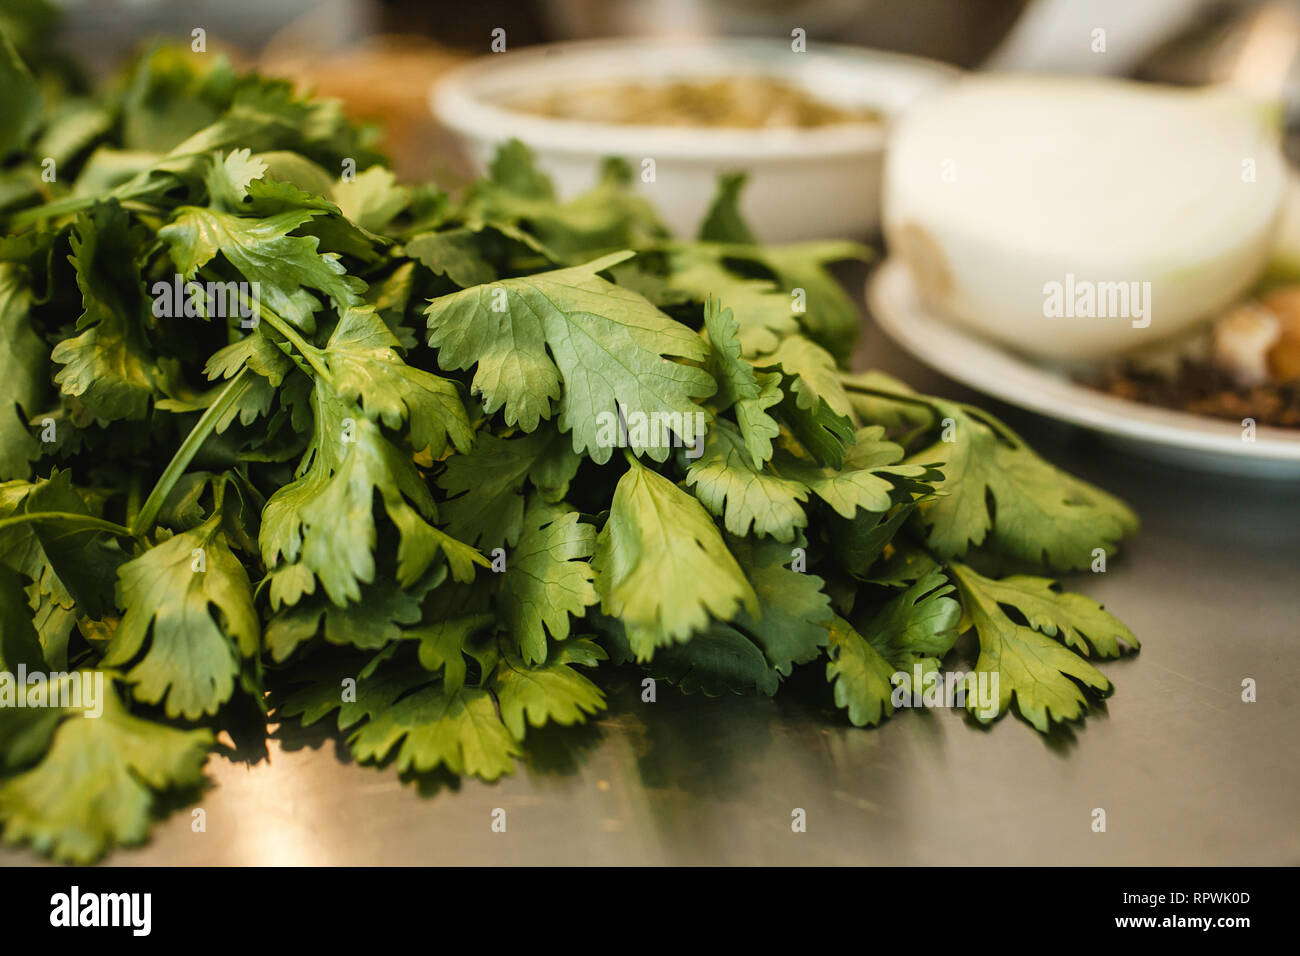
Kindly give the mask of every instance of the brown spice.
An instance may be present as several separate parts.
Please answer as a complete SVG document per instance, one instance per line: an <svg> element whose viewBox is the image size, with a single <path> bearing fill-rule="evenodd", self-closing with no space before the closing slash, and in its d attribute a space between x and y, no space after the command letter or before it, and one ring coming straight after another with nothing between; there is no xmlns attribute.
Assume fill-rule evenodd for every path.
<svg viewBox="0 0 1300 956"><path fill-rule="evenodd" d="M1184 359L1175 375L1171 376L1125 364L1111 368L1101 380L1088 383L1102 391L1120 398L1237 422L1249 417L1260 425L1279 427L1300 428L1300 382L1275 383L1246 388L1238 388L1230 378L1211 364L1202 360Z"/></svg>

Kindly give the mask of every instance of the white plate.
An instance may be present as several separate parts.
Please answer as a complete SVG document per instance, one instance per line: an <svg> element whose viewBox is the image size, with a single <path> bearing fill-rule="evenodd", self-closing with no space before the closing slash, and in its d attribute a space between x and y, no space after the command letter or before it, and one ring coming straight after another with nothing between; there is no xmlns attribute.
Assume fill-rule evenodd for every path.
<svg viewBox="0 0 1300 956"><path fill-rule="evenodd" d="M1013 405L1112 437L1135 452L1200 470L1271 477L1300 478L1300 430L1258 427L1253 441L1243 440L1243 429L1237 424L1118 398L1078 384L1059 371L1036 363L931 314L921 301L905 263L890 258L874 271L867 284L867 299L872 315L886 334L921 361L958 382Z"/></svg>

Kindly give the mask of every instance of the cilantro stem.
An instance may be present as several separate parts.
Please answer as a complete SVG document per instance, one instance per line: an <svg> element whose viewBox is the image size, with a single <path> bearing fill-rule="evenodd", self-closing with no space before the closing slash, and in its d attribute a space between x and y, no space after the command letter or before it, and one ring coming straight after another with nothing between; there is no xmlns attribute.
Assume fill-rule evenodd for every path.
<svg viewBox="0 0 1300 956"><path fill-rule="evenodd" d="M66 197L16 212L9 217L10 225L16 227L32 224L43 220L81 211L91 206L103 197L91 195Z"/></svg>
<svg viewBox="0 0 1300 956"><path fill-rule="evenodd" d="M847 391L884 398L906 403L922 405L934 412L938 411L934 399L924 396L887 390L876 387L870 387L850 382L842 382L843 386Z"/></svg>
<svg viewBox="0 0 1300 956"><path fill-rule="evenodd" d="M933 398L862 385L844 381L844 386L847 391L867 395L871 395L900 402L922 405L938 416L942 414L940 403L954 405L996 432L1003 438L1018 447L1025 447L1025 441L1001 420L979 408L957 401L937 400Z"/></svg>
<svg viewBox="0 0 1300 956"><path fill-rule="evenodd" d="M132 522L129 533L139 538L151 530L165 499L187 468L220 419L243 395L249 386L252 373L245 367L230 380L217 398L204 412L170 461Z"/></svg>
<svg viewBox="0 0 1300 956"><path fill-rule="evenodd" d="M166 215L166 211L156 205L136 200L124 200L120 203L124 209L144 215L162 216Z"/></svg>
<svg viewBox="0 0 1300 956"><path fill-rule="evenodd" d="M973 582L970 577L972 569L960 562L950 560L942 563L946 567L953 582L957 586L957 591L964 614L973 619L970 609L975 608L986 616L989 609L986 603L973 586Z"/></svg>
<svg viewBox="0 0 1300 956"><path fill-rule="evenodd" d="M261 320L265 321L289 341L309 364L316 375L332 386L332 377L327 367L321 360L322 351L308 343L291 324L262 305L260 311Z"/></svg>
<svg viewBox="0 0 1300 956"><path fill-rule="evenodd" d="M1020 436L998 418L976 407L960 403L961 408L969 415L994 430L1006 440L1017 447L1025 447L1026 443Z"/></svg>
<svg viewBox="0 0 1300 956"><path fill-rule="evenodd" d="M17 212L9 217L10 225L15 227L32 224L43 220L81 211L107 199L116 199L123 204L158 191L161 187L157 180L151 180L150 176L158 170L160 163L140 171L130 179L105 193L79 196L68 196ZM163 159L170 162L197 154L170 154Z"/></svg>
<svg viewBox="0 0 1300 956"><path fill-rule="evenodd" d="M70 512L31 512L0 519L0 530L16 525L28 522L51 521L59 521L81 526L86 529L100 530L122 537L136 537L135 533L126 527L98 517Z"/></svg>
<svg viewBox="0 0 1300 956"><path fill-rule="evenodd" d="M333 385L332 377L327 366L321 360L322 350L315 347L305 340L295 327L264 304L259 302L258 307L259 320L266 322L293 345L317 376L328 384ZM209 276L208 270L199 270L202 275Z"/></svg>
<svg viewBox="0 0 1300 956"><path fill-rule="evenodd" d="M16 227L28 225L48 219L79 212L92 206L96 203L104 201L105 195L68 196L16 212L9 217L10 225ZM109 193L107 198L116 198L123 206L137 211L150 210L161 212L154 207L135 202L135 197L146 195L152 190L146 188L135 192L124 187ZM124 186L131 186L130 181Z"/></svg>
<svg viewBox="0 0 1300 956"><path fill-rule="evenodd" d="M141 477L139 471L133 471L130 476L126 506L126 518L129 524L134 521L136 516L139 512L142 501L142 486Z"/></svg>

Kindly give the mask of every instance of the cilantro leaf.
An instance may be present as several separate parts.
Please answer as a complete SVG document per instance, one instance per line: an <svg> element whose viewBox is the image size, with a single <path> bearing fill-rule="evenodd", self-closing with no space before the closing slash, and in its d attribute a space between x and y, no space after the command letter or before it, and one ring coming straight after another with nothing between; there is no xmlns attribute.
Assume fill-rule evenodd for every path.
<svg viewBox="0 0 1300 956"><path fill-rule="evenodd" d="M718 189L699 228L698 238L703 241L749 245L755 243L755 237L739 212L739 200L748 176L742 173L730 173L719 176Z"/></svg>
<svg viewBox="0 0 1300 956"><path fill-rule="evenodd" d="M909 671L918 661L931 668L936 667L958 638L958 624L961 617L961 605L951 597L954 587L941 572L935 570L923 575L901 592L886 602L870 619L861 635L896 670Z"/></svg>
<svg viewBox="0 0 1300 956"><path fill-rule="evenodd" d="M247 218L209 207L186 206L178 208L170 223L158 231L158 237L167 243L179 273L188 280L219 253L248 281L259 285L259 300L299 328L309 331L315 330L315 315L322 303L306 290L314 289L326 295L340 312L361 303L360 296L366 284L348 274L336 255L318 253L318 237L289 235L297 228L326 211L318 208L296 209L261 218Z"/></svg>
<svg viewBox="0 0 1300 956"><path fill-rule="evenodd" d="M396 763L399 770L425 772L444 766L452 773L473 775L491 781L514 771L514 759L521 751L516 740L498 715L490 694L482 688L464 687L452 692L437 683L415 690L376 714L353 734L349 742L353 755L361 762L385 760L396 748Z"/></svg>
<svg viewBox="0 0 1300 956"><path fill-rule="evenodd" d="M202 764L214 738L209 729L180 730L129 715L106 679L103 715L97 718L78 714L66 717L54 733L48 752L36 766L0 785L0 818L4 823L4 837L9 842L30 841L39 852L49 853L61 861L88 864L114 844L135 844L144 840L157 805L156 791L196 786L202 779Z"/></svg>
<svg viewBox="0 0 1300 956"><path fill-rule="evenodd" d="M1050 579L1021 575L1015 575L999 579L981 578L978 583L982 591L1001 605L1015 608L1023 615L1029 626L1051 637L1056 637L1086 656L1090 648L1102 657L1118 657L1121 652L1120 641L1135 649L1140 646L1138 639L1125 625L1104 610L1100 604L1081 594L1059 591Z"/></svg>
<svg viewBox="0 0 1300 956"><path fill-rule="evenodd" d="M65 394L77 397L99 418L106 421L142 418L155 391L166 391L165 382L171 375L167 360L154 357L140 322L148 312L138 262L143 243L142 235L130 227L127 215L118 202L97 203L90 213L79 215L72 239L72 261L85 308L77 323L78 336L60 341L51 352L52 361L65 366L54 378Z"/></svg>
<svg viewBox="0 0 1300 956"><path fill-rule="evenodd" d="M783 245L751 246L747 249L728 248L729 255L761 264L775 274L777 285L791 292L802 290L803 308L797 315L800 325L808 336L837 359L847 359L857 336L860 318L856 305L825 267L828 263L852 259L869 260L872 254L870 249L858 243L843 241L816 241Z"/></svg>
<svg viewBox="0 0 1300 956"><path fill-rule="evenodd" d="M503 579L500 601L504 617L527 663L539 663L547 658L547 636L556 641L563 641L569 636L570 614L580 617L598 598L593 583L594 573L586 560L594 552L596 533L592 525L580 523L578 514L536 500L524 516L523 533L511 552Z"/></svg>
<svg viewBox="0 0 1300 956"><path fill-rule="evenodd" d="M739 211L740 199L747 177L743 174L724 174L719 177L718 190L700 227L699 238L714 255L758 265L772 274L775 283L792 298L799 294L801 309L796 313L799 323L810 337L838 359L847 359L857 334L859 315L854 303L824 267L831 262L853 259L868 260L872 250L858 243L843 241L822 241L760 246Z"/></svg>
<svg viewBox="0 0 1300 956"><path fill-rule="evenodd" d="M232 694L241 656L250 658L259 650L260 628L247 573L227 544L218 512L197 528L170 538L119 568L119 602L125 612L104 657L103 666L116 667L130 663L138 655L152 631L152 642L141 660L125 676L137 699L150 703L165 702L166 714L191 719L215 712Z"/></svg>
<svg viewBox="0 0 1300 956"><path fill-rule="evenodd" d="M445 369L466 369L477 364L472 390L483 395L485 411L492 413L504 406L506 423L530 432L551 413L551 400L558 399L560 431L573 432L573 447L601 464L609 460L613 443L597 439L603 415L611 429L622 411L677 423L683 444L694 444L696 416L704 411L694 400L711 394L715 384L704 370L670 361L669 356L703 361L708 353L696 334L662 313L641 296L610 283L596 273L627 258L631 253L617 253L583 265L472 288L434 300L428 311L431 346L439 349L439 363ZM632 430L629 445L662 462L671 448L659 435L639 436Z"/></svg>
<svg viewBox="0 0 1300 956"><path fill-rule="evenodd" d="M473 636L493 626L496 621L495 615L485 614L466 614L455 618L444 618L408 631L407 637L419 641L418 658L422 667L434 674L441 670L444 686L448 692L455 692L465 685L467 674L466 654L470 648L470 642Z"/></svg>
<svg viewBox="0 0 1300 956"><path fill-rule="evenodd" d="M449 439L459 452L469 449L473 436L465 410L454 383L407 364L398 355L399 342L372 309L353 308L346 311L332 333L324 350L335 388L344 399L359 401L367 415L393 429L399 428L404 421L409 422L412 447L418 451L427 451L434 459L442 455Z"/></svg>
<svg viewBox="0 0 1300 956"><path fill-rule="evenodd" d="M98 619L110 616L114 608L114 591L118 567L127 557L116 544L98 531L71 518L36 522L29 527L39 549L31 555L38 572L33 575L43 593L49 594L62 607L76 606L82 613ZM22 503L22 510L27 513L51 512L75 516L91 516L92 510L81 494L71 483L71 472L64 471L32 484Z"/></svg>
<svg viewBox="0 0 1300 956"><path fill-rule="evenodd" d="M856 414L841 381L837 366L831 354L808 338L798 335L790 335L782 340L776 349L755 362L764 365L780 365L786 374L795 377L791 387L798 399L800 407L811 407L822 399L834 414L853 420Z"/></svg>
<svg viewBox="0 0 1300 956"><path fill-rule="evenodd" d="M249 182L247 189L250 202L234 211L257 217L272 217L282 213L307 212L312 216L297 229L303 236L318 239L318 251L327 256L349 256L361 262L370 263L383 260L382 247L388 243L388 239L366 231L345 217L338 206L325 197L333 194L334 183L323 171L299 156L290 171L300 180L312 185L317 176L324 179L325 192L322 196L311 189L301 188L294 183L275 179L269 174ZM260 162L274 161L282 171L286 166L283 153L265 153L255 158Z"/></svg>
<svg viewBox="0 0 1300 956"><path fill-rule="evenodd" d="M711 345L708 367L719 388L714 403L721 412L734 405L736 419L755 467L759 467L772 456L772 441L780 434L780 427L766 410L781 401L780 376L773 373L760 374L743 358L732 311L722 307L711 297L706 304L704 316L705 326Z"/></svg>
<svg viewBox="0 0 1300 956"><path fill-rule="evenodd" d="M266 626L265 645L275 662L284 661L300 646L322 632L326 642L376 651L402 636L403 628L420 621L422 600L428 589L440 580L440 575L409 590L398 587L395 582L383 579L363 587L361 600L341 607L320 596L302 600L276 614Z"/></svg>
<svg viewBox="0 0 1300 956"><path fill-rule="evenodd" d="M341 730L353 729L347 740L352 753L359 762L382 762L395 752L395 763L401 771L429 772L441 766L458 775L476 775L489 782L514 771L514 758L521 753L518 741L498 715L492 696L485 688L462 686L454 688L431 678L428 672L399 661L388 661L364 676L354 656L326 662L303 674L307 682L287 695L276 710L280 716L299 716L304 724L314 723L338 709L337 727Z"/></svg>
<svg viewBox="0 0 1300 956"><path fill-rule="evenodd" d="M0 479L27 478L30 463L40 455L41 447L27 425L26 416L36 412L46 392L49 351L33 330L30 320L31 293L17 265L0 262Z"/></svg>
<svg viewBox="0 0 1300 956"><path fill-rule="evenodd" d="M42 594L49 595L65 607L72 607L74 600L58 577L42 547L35 522L21 522L0 530L0 562L21 573L38 585ZM15 480L0 483L0 519L13 518L30 511L26 508L28 497L41 485L41 481L33 483ZM70 488L70 473L60 471L44 481L57 482Z"/></svg>
<svg viewBox="0 0 1300 956"><path fill-rule="evenodd" d="M278 387L294 367L292 360L270 339L259 331L254 331L212 354L205 365L204 372L209 381L219 378L229 379L235 376L242 368L247 367L266 380L273 387Z"/></svg>
<svg viewBox="0 0 1300 956"><path fill-rule="evenodd" d="M797 530L806 526L807 518L801 505L808 499L808 490L804 483L754 463L751 451L740 432L725 421L716 421L706 434L702 455L689 465L685 482L710 512L723 518L727 532L737 536L749 534L751 526L755 535L769 535L784 543L793 540Z"/></svg>
<svg viewBox="0 0 1300 956"><path fill-rule="evenodd" d="M340 182L336 187L336 199L343 215L363 229L373 232L382 231L406 206L409 200L409 191L406 187L397 185L395 176L391 171L381 166L374 166L357 174L353 180Z"/></svg>
<svg viewBox="0 0 1300 956"><path fill-rule="evenodd" d="M891 509L896 488L901 481L924 478L931 473L923 466L898 464L904 449L883 439L883 429L878 426L861 429L839 469L820 467L781 453L767 466L755 468L737 431L724 421L719 421L709 430L701 457L689 464L686 482L711 512L724 518L726 529L735 536L747 534L752 524L756 536L770 535L780 541L792 541L795 531L809 524L803 505L812 493L826 502L842 517L852 519L859 509L880 514Z"/></svg>
<svg viewBox="0 0 1300 956"><path fill-rule="evenodd" d="M327 657L323 660L313 657L310 662L292 672L297 684L277 699L276 717L297 717L303 726L310 726L338 710L335 726L342 732L382 712L415 685L409 670L394 664L379 667L373 673L363 674L363 664L356 654ZM417 682L428 681L427 675L417 675Z"/></svg>
<svg viewBox="0 0 1300 956"><path fill-rule="evenodd" d="M279 489L268 501L263 512L259 542L266 565L272 569L283 559L291 563L300 561L320 580L332 602L339 605L360 599L360 584L374 581L376 568L373 553L378 536L372 507L377 492L387 516L398 529L397 581L407 587L421 578L440 552L446 557L455 576L462 581L472 576L473 563L486 563L475 551L427 522L436 518L436 507L429 489L412 464L366 417L351 418L348 406L318 383L313 393L315 433L301 477Z"/></svg>
<svg viewBox="0 0 1300 956"><path fill-rule="evenodd" d="M758 614L758 598L705 510L696 499L632 458L616 488L608 520L598 536L592 565L603 613L622 619L632 648L638 660L650 660L656 648L684 640L707 625L710 616L729 621L742 608Z"/></svg>
<svg viewBox="0 0 1300 956"><path fill-rule="evenodd" d="M749 357L770 353L778 348L784 338L798 332L800 327L794 311L791 297L768 280L743 278L730 271L721 263L719 251L707 244L681 244L670 253L668 282L671 289L701 303L715 295L734 312L742 355Z"/></svg>
<svg viewBox="0 0 1300 956"><path fill-rule="evenodd" d="M987 543L1000 552L1029 563L1065 570L1086 567L1094 560L1094 548L1113 554L1119 540L1137 527L1134 515L1118 500L1046 463L1016 438L1000 434L956 404L935 400L936 415L951 425L950 442L943 438L910 456L907 462L942 463L943 478L935 486L936 496L918 504L919 520L926 532L926 543L941 557L963 556L971 545ZM988 504L991 495L997 519Z"/></svg>
<svg viewBox="0 0 1300 956"><path fill-rule="evenodd" d="M520 140L512 138L499 146L489 165L489 174L485 183L475 184L481 189L502 190L518 197L546 200L554 199L554 188L549 178L536 167L531 153Z"/></svg>
<svg viewBox="0 0 1300 956"><path fill-rule="evenodd" d="M259 158L254 158L248 149L232 150L226 157L215 156L205 175L204 180L210 201L215 208L234 212L240 209L253 181L260 179L266 174L267 164Z"/></svg>
<svg viewBox="0 0 1300 956"><path fill-rule="evenodd" d="M892 506L894 489L904 480L924 478L932 473L927 466L915 464L900 464L904 452L901 446L884 439L882 426L869 426L858 430L838 469L817 467L805 462L791 462L782 465L782 470L800 482L811 492L831 506L840 517L852 519L858 510L876 513L886 512Z"/></svg>
<svg viewBox="0 0 1300 956"><path fill-rule="evenodd" d="M728 694L775 694L782 678L755 642L728 624L712 621L683 644L676 644L659 649L646 671L655 679L668 681L686 694L700 693L711 698Z"/></svg>
<svg viewBox="0 0 1300 956"><path fill-rule="evenodd" d="M1047 732L1052 721L1068 721L1082 716L1088 705L1081 685L1103 695L1111 691L1111 683L1086 660L1057 641L1028 626L1015 623L1000 607L998 593L991 585L997 584L964 565L953 563L950 567L959 592L963 610L976 631L981 646L975 672L996 674L998 679L998 714L1006 713L1013 699L1021 715L1040 731ZM975 713L973 697L967 697L968 709Z"/></svg>
<svg viewBox="0 0 1300 956"><path fill-rule="evenodd" d="M445 275L463 289L492 282L498 278L496 268L482 255L480 235L470 228L459 227L441 231L422 233L408 240L405 246L406 252L436 274Z"/></svg>
<svg viewBox="0 0 1300 956"><path fill-rule="evenodd" d="M476 446L469 453L451 456L438 482L439 487L454 496L442 506L449 533L460 540L489 549L504 545L514 545L523 529L524 504L523 489L526 480L549 498L563 497L581 462L567 439L551 427L541 427L530 434L508 439L486 432L480 433Z"/></svg>
<svg viewBox="0 0 1300 956"><path fill-rule="evenodd" d="M833 695L836 706L846 710L850 721L855 727L874 725L893 713L891 677L895 670L873 645L859 634L843 618L835 617L829 631L829 657L826 667L826 678L833 686Z"/></svg>
<svg viewBox="0 0 1300 956"><path fill-rule="evenodd" d="M4 160L12 153L23 147L40 126L41 93L37 82L20 58L12 43L4 34L0 32L0 85L5 91L4 97L0 99L0 160Z"/></svg>
<svg viewBox="0 0 1300 956"><path fill-rule="evenodd" d="M490 686L500 706L501 720L517 740L524 740L527 724L538 728L549 722L567 726L585 722L587 716L605 708L605 697L602 691L586 677L562 660L550 660L530 667L511 653L506 653L494 672ZM603 658L603 652L593 648Z"/></svg>
<svg viewBox="0 0 1300 956"><path fill-rule="evenodd" d="M829 598L823 591L825 580L815 575L796 571L786 566L797 557L791 548L770 539L730 540L729 545L753 587L758 603L758 612L745 608L732 622L734 627L757 643L773 666L782 676L788 676L794 664L805 663L819 656L828 639L828 627L833 616Z"/></svg>
<svg viewBox="0 0 1300 956"><path fill-rule="evenodd" d="M840 468L844 460L845 446L853 443L855 432L851 417L834 412L823 398L813 396L807 389L799 388L799 378L788 378L781 383L785 394L777 409L777 415L787 427L791 435L804 450L821 465L833 468Z"/></svg>
<svg viewBox="0 0 1300 956"><path fill-rule="evenodd" d="M575 264L622 248L643 247L668 235L648 203L630 189L631 172L621 160L605 160L595 187L568 201L557 201L551 182L535 167L530 152L516 139L501 145L490 165L488 177L471 186L465 201L464 217L472 223L484 223L501 232L524 241L544 252L552 261Z"/></svg>
<svg viewBox="0 0 1300 956"><path fill-rule="evenodd" d="M0 564L0 672L13 672L20 663L34 670L41 670L45 663L42 648L32 621L27 613L27 602L20 579L16 573Z"/></svg>

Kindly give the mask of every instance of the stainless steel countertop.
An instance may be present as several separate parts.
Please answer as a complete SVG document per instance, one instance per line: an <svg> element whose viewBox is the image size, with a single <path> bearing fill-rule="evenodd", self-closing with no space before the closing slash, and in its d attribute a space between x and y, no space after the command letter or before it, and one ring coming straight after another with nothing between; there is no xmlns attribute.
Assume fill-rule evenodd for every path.
<svg viewBox="0 0 1300 956"><path fill-rule="evenodd" d="M1143 530L1105 574L1077 576L1067 582L1105 604L1140 636L1144 649L1135 657L1099 665L1118 689L1086 722L1043 737L1012 716L983 731L952 712L904 712L876 730L855 730L833 711L820 664L805 666L775 698L685 698L661 683L657 703L641 704L634 671L607 682L611 709L590 727L530 735L531 764L493 786L470 780L422 796L393 772L348 763L333 739L307 728L275 735L251 764L214 756L207 767L215 785L197 803L206 811L206 832L192 833L190 811L180 810L158 825L148 846L111 855L115 864L1300 864L1300 489L1294 484L1213 477L1136 459L1083 434L990 402L930 373L892 346L869 322L860 355L921 390L976 400L1000 413L1048 458L1126 498L1143 518ZM1258 702L1240 701L1245 676L1258 681ZM807 811L807 832L791 833L791 809ZM0 864L32 862L27 851L4 850ZM506 809L506 833L490 830L493 808ZM1107 833L1092 833L1092 810L1107 812Z"/></svg>

